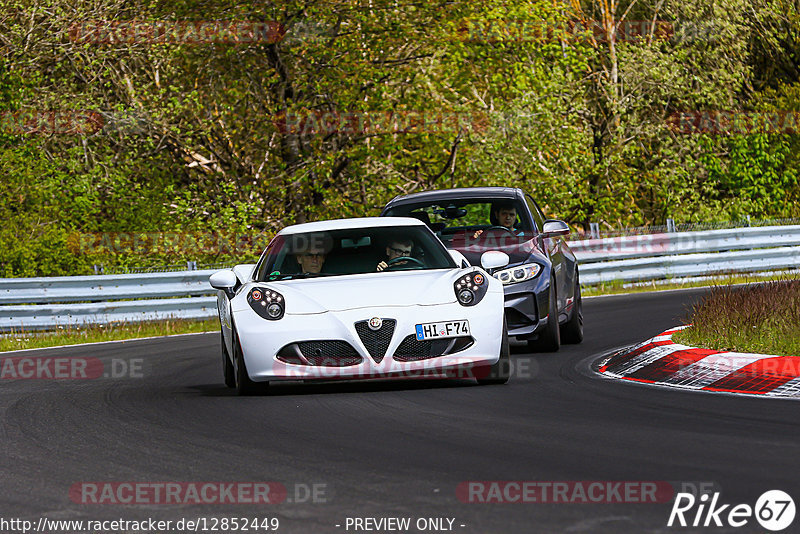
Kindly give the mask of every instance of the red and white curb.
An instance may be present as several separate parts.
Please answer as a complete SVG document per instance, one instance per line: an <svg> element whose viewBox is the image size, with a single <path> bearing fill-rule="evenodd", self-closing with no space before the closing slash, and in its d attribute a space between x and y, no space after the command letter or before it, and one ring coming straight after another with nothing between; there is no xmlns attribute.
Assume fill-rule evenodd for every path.
<svg viewBox="0 0 800 534"><path fill-rule="evenodd" d="M682 326L668 330L622 353L617 353L601 363L598 372L610 377L646 383L696 390L726 392L781 397L800 397L800 357L766 355L718 351L687 346L672 341L673 334L686 327Z"/></svg>

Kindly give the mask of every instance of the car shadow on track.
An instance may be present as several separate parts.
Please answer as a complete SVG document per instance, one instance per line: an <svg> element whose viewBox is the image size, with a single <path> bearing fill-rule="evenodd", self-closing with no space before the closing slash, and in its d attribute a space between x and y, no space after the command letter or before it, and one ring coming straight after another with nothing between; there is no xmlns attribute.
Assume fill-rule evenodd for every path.
<svg viewBox="0 0 800 534"><path fill-rule="evenodd" d="M267 397L274 396L309 395L326 394L384 392L473 387L480 386L474 379L464 377L444 378L398 378L385 378L346 380L312 381L314 382L290 381L273 383L257 396ZM235 390L218 383L189 386L191 390L204 397L236 397ZM537 358L555 357L559 353L532 353L526 343L512 340L510 345L512 358L520 358L534 363ZM513 371L511 381L516 380ZM486 387L506 387L504 386L482 386Z"/></svg>
<svg viewBox="0 0 800 534"><path fill-rule="evenodd" d="M286 382L270 384L259 396L267 397L274 396L305 395L382 392L469 387L477 387L478 385L474 380L462 378L456 379L366 379L354 381L307 382ZM189 387L205 397L221 397L236 396L235 390L228 388L221 384L207 384Z"/></svg>

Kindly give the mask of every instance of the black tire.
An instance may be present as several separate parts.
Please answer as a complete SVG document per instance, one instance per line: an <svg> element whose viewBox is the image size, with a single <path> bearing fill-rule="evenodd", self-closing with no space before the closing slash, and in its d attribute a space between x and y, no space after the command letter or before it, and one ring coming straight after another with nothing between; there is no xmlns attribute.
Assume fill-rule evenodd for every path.
<svg viewBox="0 0 800 534"><path fill-rule="evenodd" d="M485 374L480 372L476 374L476 379L479 385L493 385L506 384L510 376L510 350L506 322L504 317L500 352L498 362L486 368Z"/></svg>
<svg viewBox="0 0 800 534"><path fill-rule="evenodd" d="M548 321L546 326L539 334L537 339L528 341L528 348L537 352L555 352L559 350L561 342L559 325L558 321L557 298L555 280L551 277L549 291L549 299Z"/></svg>
<svg viewBox="0 0 800 534"><path fill-rule="evenodd" d="M578 278L578 274L576 271L575 278L574 298L572 314L568 322L561 326L561 340L563 343L574 344L581 343L584 337L581 292L580 286Z"/></svg>
<svg viewBox="0 0 800 534"><path fill-rule="evenodd" d="M229 357L222 332L220 336L221 342L221 348L224 382L227 387L232 388L236 387L235 369Z"/></svg>
<svg viewBox="0 0 800 534"><path fill-rule="evenodd" d="M258 394L264 390L268 384L267 382L259 383L252 381L249 376L243 356L238 336L234 327L233 332L233 339L234 359L236 363L234 376L235 378L235 386L237 394L241 396L246 396Z"/></svg>

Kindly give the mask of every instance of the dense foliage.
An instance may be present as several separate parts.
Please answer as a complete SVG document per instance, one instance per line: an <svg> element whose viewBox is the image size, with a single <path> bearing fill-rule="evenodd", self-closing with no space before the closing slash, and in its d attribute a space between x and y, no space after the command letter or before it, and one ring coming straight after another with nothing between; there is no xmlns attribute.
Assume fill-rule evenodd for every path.
<svg viewBox="0 0 800 534"><path fill-rule="evenodd" d="M488 2L441 0L288 0L273 2L214 0L4 0L0 14L0 277L89 273L92 265L157 265L186 260L225 261L237 253L252 256L273 232L286 224L333 217L373 215L394 195L433 188L498 184L524 187L536 193L548 215L565 219L577 229L597 221L611 226L661 224L668 216L680 221L717 221L749 216L764 218L796 216L799 197L797 136L790 130L752 129L730 135L680 131L673 118L684 112L795 112L800 106L800 10L789 0L723 0L618 2L614 0L495 0ZM134 21L124 27L204 21L255 21L275 31L239 42L206 33L161 40L123 29L108 34L109 25ZM80 128L55 127L42 121L44 111L98 118Z"/></svg>

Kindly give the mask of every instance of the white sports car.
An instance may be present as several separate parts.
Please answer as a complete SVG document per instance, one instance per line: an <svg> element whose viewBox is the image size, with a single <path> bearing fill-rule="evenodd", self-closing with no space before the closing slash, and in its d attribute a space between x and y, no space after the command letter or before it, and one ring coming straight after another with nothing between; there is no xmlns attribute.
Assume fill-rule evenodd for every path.
<svg viewBox="0 0 800 534"><path fill-rule="evenodd" d="M218 308L221 327L223 368L226 386L235 387L239 394L254 394L270 381L394 377L474 377L481 383L506 383L509 376L509 352L504 315L504 295L502 283L484 271L504 267L510 258L502 252L488 251L481 259L482 268L472 267L458 251L448 251L424 223L411 217L379 217L315 222L286 227L274 237L255 265L242 265L212 274L210 284L218 290Z"/></svg>

